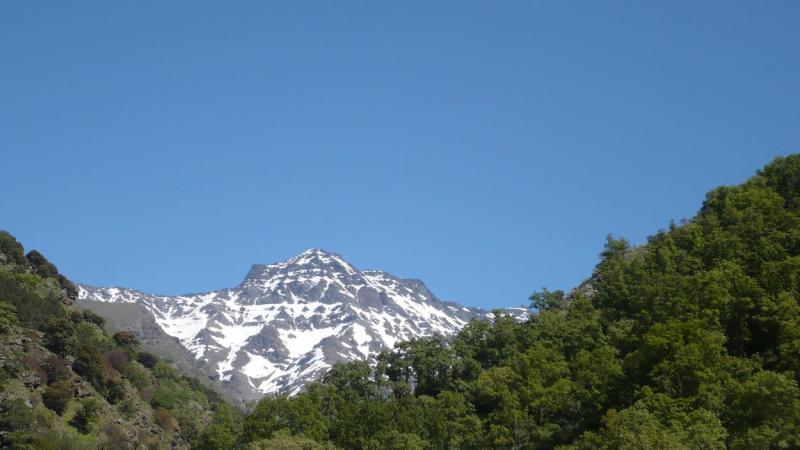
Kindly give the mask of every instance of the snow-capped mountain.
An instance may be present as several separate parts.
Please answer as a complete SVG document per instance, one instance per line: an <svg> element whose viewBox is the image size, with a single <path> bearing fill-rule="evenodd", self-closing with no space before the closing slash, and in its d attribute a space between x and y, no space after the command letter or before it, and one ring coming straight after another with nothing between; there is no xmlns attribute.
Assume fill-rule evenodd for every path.
<svg viewBox="0 0 800 450"><path fill-rule="evenodd" d="M381 271L359 271L336 254L319 249L312 249L281 263L254 266L238 287L206 293L175 296L152 295L132 289L79 286L79 298L85 301L139 304L152 313L157 324L169 335L174 337L199 360L216 372L223 383L244 398L257 398L265 393L282 392L293 394L336 362L370 357L402 340L439 333L450 334L459 330L471 317L488 315L486 311L439 300L419 280L401 279Z"/></svg>

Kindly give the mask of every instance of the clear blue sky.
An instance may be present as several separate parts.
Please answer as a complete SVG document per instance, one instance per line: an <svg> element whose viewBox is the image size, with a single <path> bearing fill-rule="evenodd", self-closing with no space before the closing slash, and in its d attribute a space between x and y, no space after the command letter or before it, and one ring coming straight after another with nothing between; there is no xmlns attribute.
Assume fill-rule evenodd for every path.
<svg viewBox="0 0 800 450"><path fill-rule="evenodd" d="M743 181L772 158L800 150L800 2L328 2L110 2L0 2L0 227L12 231L28 248L38 248L74 280L97 285L121 285L169 295L237 285L252 264L283 260L311 246L338 252L359 268L382 268L401 276L421 278L439 297L485 307L521 304L539 286L568 289L590 274L608 232L639 243L672 220L693 216L709 188Z"/></svg>

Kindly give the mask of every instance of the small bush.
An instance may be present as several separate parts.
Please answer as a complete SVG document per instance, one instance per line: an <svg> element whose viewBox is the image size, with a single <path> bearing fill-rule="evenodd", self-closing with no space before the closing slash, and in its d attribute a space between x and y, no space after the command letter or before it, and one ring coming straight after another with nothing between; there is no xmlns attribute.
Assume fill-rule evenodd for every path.
<svg viewBox="0 0 800 450"><path fill-rule="evenodd" d="M56 355L52 355L45 360L43 366L47 379L47 384L52 384L59 381L69 379L72 375L70 369L69 362L65 359Z"/></svg>
<svg viewBox="0 0 800 450"><path fill-rule="evenodd" d="M154 392L154 388L150 386L140 389L140 396L141 398L149 403L151 403L153 398Z"/></svg>
<svg viewBox="0 0 800 450"><path fill-rule="evenodd" d="M118 404L118 410L121 415L127 419L132 419L135 415L137 411L136 402L132 399L128 399Z"/></svg>
<svg viewBox="0 0 800 450"><path fill-rule="evenodd" d="M176 427L176 421L172 416L167 409L163 408L157 408L155 412L155 421L160 427L166 431L174 431Z"/></svg>
<svg viewBox="0 0 800 450"><path fill-rule="evenodd" d="M16 310L14 306L6 302L0 301L0 333L3 333L9 330L11 326L18 324L18 319L16 315Z"/></svg>
<svg viewBox="0 0 800 450"><path fill-rule="evenodd" d="M81 407L70 422L70 424L84 434L88 434L91 430L92 424L96 420L98 411L99 411L100 407L96 399L90 397L85 399L81 403Z"/></svg>
<svg viewBox="0 0 800 450"><path fill-rule="evenodd" d="M105 324L105 319L97 314L85 308L82 313L83 317L85 321L93 323L102 329Z"/></svg>
<svg viewBox="0 0 800 450"><path fill-rule="evenodd" d="M13 305L16 309L15 313L20 325L30 328L34 328L44 331L50 319L65 316L67 312L56 299L56 293L45 286L41 278L33 273L2 270L0 274L0 295L5 303Z"/></svg>
<svg viewBox="0 0 800 450"><path fill-rule="evenodd" d="M75 298L78 296L78 292L77 287L64 276L60 274L57 277L58 282L61 287L65 289L69 297Z"/></svg>
<svg viewBox="0 0 800 450"><path fill-rule="evenodd" d="M125 398L125 394L124 383L120 380L111 379L107 379L101 391L103 395L109 403L114 404Z"/></svg>
<svg viewBox="0 0 800 450"><path fill-rule="evenodd" d="M94 387L98 389L102 387L102 382L104 378L103 371L99 358L99 355L85 349L78 352L72 367L75 372L89 381Z"/></svg>
<svg viewBox="0 0 800 450"><path fill-rule="evenodd" d="M71 382L67 380L62 380L54 383L46 388L42 394L42 401L45 406L59 415L62 415L73 395Z"/></svg>
<svg viewBox="0 0 800 450"><path fill-rule="evenodd" d="M134 347L139 345L139 341L134 333L127 331L120 331L113 336L114 341L120 346L127 347Z"/></svg>
<svg viewBox="0 0 800 450"><path fill-rule="evenodd" d="M123 377L129 381L132 385L139 389L141 389L149 385L149 373L140 366L136 364L129 364L123 373Z"/></svg>
<svg viewBox="0 0 800 450"><path fill-rule="evenodd" d="M130 361L126 352L119 350L112 350L102 354L101 359L103 366L107 368L112 368L118 372L122 373L126 370L128 365L129 365Z"/></svg>
<svg viewBox="0 0 800 450"><path fill-rule="evenodd" d="M39 275L45 278L58 275L58 271L55 265L49 262L41 253L36 250L31 250L26 256L26 258L29 263Z"/></svg>
<svg viewBox="0 0 800 450"><path fill-rule="evenodd" d="M15 431L28 430L37 426L41 426L40 422L40 418L31 407L26 404L26 401L21 398L16 398L12 399L7 399L0 401L0 409L3 413L0 416L0 430L13 432Z"/></svg>
<svg viewBox="0 0 800 450"><path fill-rule="evenodd" d="M122 427L114 423L108 423L103 428L103 432L106 448L119 449L130 448L131 444L127 440L126 435Z"/></svg>
<svg viewBox="0 0 800 450"><path fill-rule="evenodd" d="M26 259L24 253L24 248L11 234L6 231L0 231L0 251L8 257L10 262L15 264L22 265L26 263Z"/></svg>
<svg viewBox="0 0 800 450"><path fill-rule="evenodd" d="M69 312L69 319L76 325L84 321L82 312L75 310L73 310Z"/></svg>
<svg viewBox="0 0 800 450"><path fill-rule="evenodd" d="M137 361L145 367L150 369L154 368L157 362L158 362L158 358L154 355L150 353L146 352L139 352L137 356Z"/></svg>
<svg viewBox="0 0 800 450"><path fill-rule="evenodd" d="M247 446L247 450L288 450L292 449L303 450L333 450L337 448L328 442L321 444L313 440L302 435L292 435L287 429L282 429L275 433L272 438L256 441L251 443ZM416 446L391 447L394 448L424 448L422 445Z"/></svg>
<svg viewBox="0 0 800 450"><path fill-rule="evenodd" d="M159 361L153 368L153 375L160 380L166 380L181 381L183 377L178 370L173 367L165 362Z"/></svg>
<svg viewBox="0 0 800 450"><path fill-rule="evenodd" d="M76 343L74 335L75 329L72 322L64 318L54 318L49 320L45 329L44 346L52 352L62 356L67 356L74 350Z"/></svg>

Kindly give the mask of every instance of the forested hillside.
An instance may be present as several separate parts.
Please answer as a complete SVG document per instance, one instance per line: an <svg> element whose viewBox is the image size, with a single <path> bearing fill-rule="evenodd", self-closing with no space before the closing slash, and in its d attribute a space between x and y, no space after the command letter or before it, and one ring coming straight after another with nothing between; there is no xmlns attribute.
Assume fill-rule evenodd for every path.
<svg viewBox="0 0 800 450"><path fill-rule="evenodd" d="M775 160L743 185L711 191L695 218L654 234L645 245L634 249L623 239L608 238L592 280L571 295L543 290L530 298L539 313L523 324L502 316L493 322L473 321L451 341L437 337L406 342L380 357L375 367L364 362L337 366L300 396L265 398L236 432L232 422L217 424L211 433L221 440L248 442L267 439L255 448L440 449L468 448L537 449L771 449L800 447L800 198L800 155Z"/></svg>
<svg viewBox="0 0 800 450"><path fill-rule="evenodd" d="M139 351L136 335L123 331L109 337L103 330L104 319L88 310L80 311L72 305L77 293L74 286L43 256L35 250L25 254L22 246L8 232L0 232L0 447L19 449L174 449L187 448L196 441L216 410L220 416L235 414L217 395L151 354Z"/></svg>

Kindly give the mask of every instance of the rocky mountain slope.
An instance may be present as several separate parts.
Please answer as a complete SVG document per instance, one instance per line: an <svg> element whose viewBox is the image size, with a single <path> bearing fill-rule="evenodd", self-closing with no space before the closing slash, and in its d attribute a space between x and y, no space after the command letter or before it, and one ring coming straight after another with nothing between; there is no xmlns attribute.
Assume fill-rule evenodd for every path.
<svg viewBox="0 0 800 450"><path fill-rule="evenodd" d="M132 333L117 328L113 336L104 332L105 319L90 311L81 310L76 301L77 288L35 249L25 255L23 246L9 233L0 230L0 448L27 449L187 449L196 441L215 416L215 411L232 411L230 407L213 391L142 349Z"/></svg>
<svg viewBox="0 0 800 450"><path fill-rule="evenodd" d="M281 263L254 266L238 287L205 293L175 296L152 295L132 289L79 286L79 297L83 302L135 303L151 312L156 322L169 335L174 337L200 361L215 372L226 387L245 399L261 397L265 393L282 392L292 394L299 392L307 381L313 379L337 362L368 358L400 341L437 333L450 334L460 330L472 317L488 317L486 311L439 300L418 280L402 279L381 271L359 271L336 254L319 249L312 249ZM512 312L524 314L528 311L521 309Z"/></svg>

